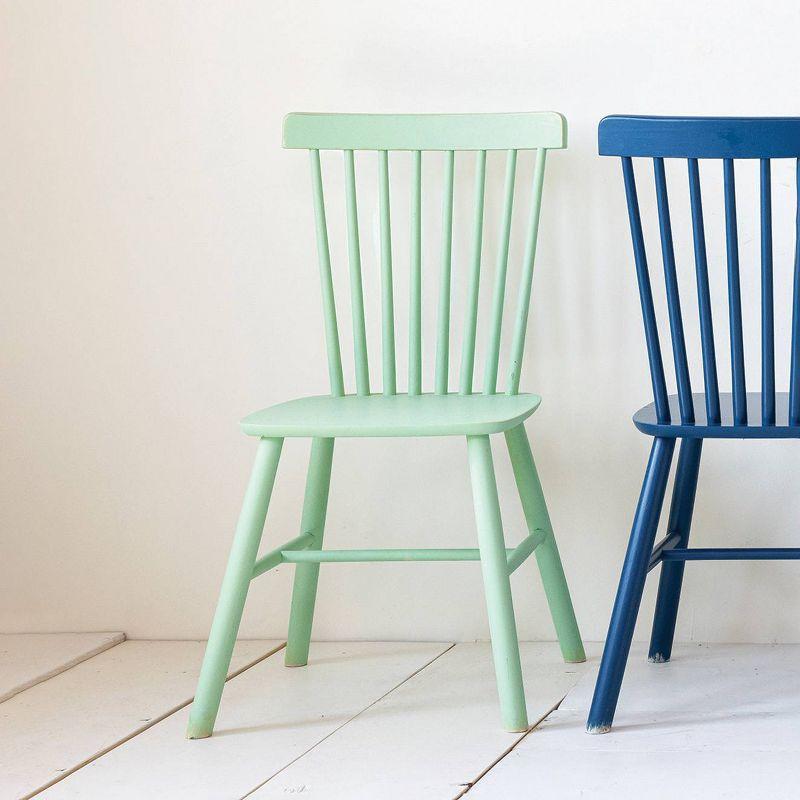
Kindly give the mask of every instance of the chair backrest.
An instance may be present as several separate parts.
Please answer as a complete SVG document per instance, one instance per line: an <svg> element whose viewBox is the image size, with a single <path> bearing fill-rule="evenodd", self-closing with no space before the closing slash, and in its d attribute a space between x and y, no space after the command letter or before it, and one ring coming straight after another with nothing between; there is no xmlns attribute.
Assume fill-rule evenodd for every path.
<svg viewBox="0 0 800 800"><path fill-rule="evenodd" d="M745 118L609 116L599 123L599 153L621 158L657 420L671 422L663 362L632 159L639 156L652 159L666 299L681 421L688 423L696 421L678 282L664 159L686 159L700 335L707 422L720 424L721 415L706 239L698 159L720 160L724 197L725 241L727 268L727 293L732 393L732 422L737 425L752 424L757 420L748 420L734 160L757 158L760 162L760 245L761 425L775 425L775 322L773 290L773 254L772 159L795 159L795 181L800 179L800 118ZM800 424L800 263L797 246L800 217L800 205L795 216L795 246L792 308L788 424Z"/></svg>
<svg viewBox="0 0 800 800"><path fill-rule="evenodd" d="M283 147L310 150L313 195L331 394L345 394L323 188L320 150L343 150L345 199L356 394L371 394L363 291L354 151L376 151L380 240L382 391L386 396L396 394L395 311L390 203L390 151L411 151L411 193L402 201L411 204L408 327L408 394L422 393L422 201L422 152L437 151L429 157L443 159L443 184L435 202L443 204L438 283L434 392L447 394L450 356L451 286L453 243L454 173L457 151L474 151L476 157L471 252L467 266L467 294L458 393L472 394L482 253L487 150L507 150L502 214L483 383L484 393L496 393L518 150L536 150L529 213L506 392L514 395L518 391L536 248L546 150L566 147L566 120L554 111L533 113L392 115L291 113L284 121ZM410 158L403 153L392 158Z"/></svg>

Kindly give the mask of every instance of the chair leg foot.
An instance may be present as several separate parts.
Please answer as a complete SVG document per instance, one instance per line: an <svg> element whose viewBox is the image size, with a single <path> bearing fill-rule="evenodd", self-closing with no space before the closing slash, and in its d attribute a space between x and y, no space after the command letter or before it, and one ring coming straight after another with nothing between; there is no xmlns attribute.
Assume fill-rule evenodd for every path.
<svg viewBox="0 0 800 800"><path fill-rule="evenodd" d="M283 439L262 439L244 499L202 665L196 693L189 717L187 736L190 740L211 736L216 718L260 542L282 447Z"/></svg>
<svg viewBox="0 0 800 800"><path fill-rule="evenodd" d="M612 725L639 608L664 497L675 440L655 437L653 444L637 508L612 614L609 629L587 724L587 731L593 733L606 732Z"/></svg>
<svg viewBox="0 0 800 800"><path fill-rule="evenodd" d="M317 589L320 563L301 563L296 565L286 648L284 662L286 667L298 667L307 665ZM328 501L334 442L334 438L315 438L312 442L301 524L301 533L314 533L314 543L309 549L321 549Z"/></svg>
<svg viewBox="0 0 800 800"><path fill-rule="evenodd" d="M520 425L504 433L524 513L530 534L538 530L547 531L548 536L536 549L535 556L564 661L568 663L577 663L585 661L586 657L563 568L538 474L524 426Z"/></svg>
<svg viewBox="0 0 800 800"><path fill-rule="evenodd" d="M662 563L648 658L653 663L665 663L670 661L681 591L685 561L667 561ZM688 544L698 478L702 445L702 439L685 439L681 441L667 529L668 534L678 533L680 537L676 546L684 549Z"/></svg>
<svg viewBox="0 0 800 800"><path fill-rule="evenodd" d="M495 670L503 724L506 730L517 732L527 730L528 725L518 641L503 532L489 437L484 435L467 437L470 468L479 545L486 597Z"/></svg>

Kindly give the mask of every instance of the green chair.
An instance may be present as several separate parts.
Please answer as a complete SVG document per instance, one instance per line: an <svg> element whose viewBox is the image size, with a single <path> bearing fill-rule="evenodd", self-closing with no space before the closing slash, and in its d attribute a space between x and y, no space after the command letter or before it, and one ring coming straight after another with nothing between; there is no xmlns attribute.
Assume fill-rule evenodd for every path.
<svg viewBox="0 0 800 800"><path fill-rule="evenodd" d="M309 149L331 394L299 399L256 412L242 420L243 431L260 439L255 464L245 495L189 721L188 738L208 737L212 732L250 581L281 563L297 563L285 657L287 667L307 664L319 566L323 562L481 560L502 719L506 729L520 732L528 725L509 575L534 551L565 661L583 661L585 656L541 487L523 423L539 406L540 396L518 392L529 307L546 152L566 145L566 121L556 112L510 114L440 115L289 114L284 124L284 148ZM478 549L322 550L322 544L335 437L411 437L466 436L479 544ZM380 225L382 356L382 392L373 392L368 365L355 175L354 150L376 151ZM351 307L355 365L355 394L345 393L327 230L320 150L343 150ZM442 159L444 174L434 392L422 392L422 151L442 151L425 157ZM410 233L409 369L406 393L397 393L389 168L389 151L410 151L392 158L409 160L412 176ZM472 242L467 271L467 294L458 389L449 392L451 273L455 152L473 151L476 157ZM312 441L300 535L260 557L256 556L285 437L310 437ZM487 149L507 152L499 242L481 394L473 391L482 246ZM536 150L525 249L514 321L507 387L502 395L496 391L518 150ZM504 432L529 533L515 549L505 547L489 435Z"/></svg>

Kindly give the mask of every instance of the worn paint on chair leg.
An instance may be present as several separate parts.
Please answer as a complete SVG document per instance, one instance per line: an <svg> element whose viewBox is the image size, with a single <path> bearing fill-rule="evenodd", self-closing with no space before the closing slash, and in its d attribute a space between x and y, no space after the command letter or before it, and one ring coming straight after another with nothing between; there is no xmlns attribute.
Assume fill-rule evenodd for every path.
<svg viewBox="0 0 800 800"><path fill-rule="evenodd" d="M527 717L518 642L504 539L489 436L469 436L467 441L476 520L497 684L504 727L510 731L527 730Z"/></svg>
<svg viewBox="0 0 800 800"><path fill-rule="evenodd" d="M682 439L677 465L667 533L680 535L675 547L685 548L688 544L695 498L703 439L698 438ZM662 561L657 600L649 651L649 661L662 664L670 660L680 597L685 561Z"/></svg>
<svg viewBox="0 0 800 800"><path fill-rule="evenodd" d="M240 515L204 657L195 697L190 714L187 737L191 739L204 738L211 735L218 710L260 542L283 443L283 439L261 439Z"/></svg>
<svg viewBox="0 0 800 800"><path fill-rule="evenodd" d="M292 667L303 666L307 664L319 574L320 563L300 563L296 565L284 665ZM301 524L301 534L312 533L315 541L306 549L317 550L322 549L324 528L327 508L334 443L334 438L315 438L312 443Z"/></svg>
<svg viewBox="0 0 800 800"><path fill-rule="evenodd" d="M675 440L668 438L655 438L653 443L635 516L616 597L587 725L588 733L605 733L611 728L635 626L664 497Z"/></svg>
<svg viewBox="0 0 800 800"><path fill-rule="evenodd" d="M523 424L505 432L507 444L522 505L530 534L542 529L548 536L535 550L535 555L564 660L568 662L583 662L586 658L572 603L542 489L528 439Z"/></svg>

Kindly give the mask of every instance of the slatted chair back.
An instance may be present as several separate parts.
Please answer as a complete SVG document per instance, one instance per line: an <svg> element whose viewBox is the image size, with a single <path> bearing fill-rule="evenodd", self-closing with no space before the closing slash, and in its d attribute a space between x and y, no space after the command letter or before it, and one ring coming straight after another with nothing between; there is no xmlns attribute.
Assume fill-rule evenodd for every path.
<svg viewBox="0 0 800 800"><path fill-rule="evenodd" d="M375 151L380 225L380 250L382 357L382 391L385 396L397 394L394 294L390 189L390 161L410 154L412 169L411 196L403 199L411 208L408 323L409 339L408 394L417 396L423 392L422 296L423 292L422 236L423 156L442 158L444 179L435 202L442 205L441 246L439 264L434 393L448 394L451 347L451 296L454 178L456 163L465 151L473 151L476 158L471 251L466 269L468 283L458 393L473 394L480 280L482 261L487 150L507 151L502 213L483 380L483 393L496 394L518 151L536 150L520 284L517 296L506 393L518 393L527 324L547 150L566 147L566 120L555 112L509 114L401 115L335 114L289 114L284 121L283 147L309 150L331 395L342 396L345 390L320 157L320 150L343 151L351 310L357 395L370 395L372 386L368 361L354 151Z"/></svg>
<svg viewBox="0 0 800 800"><path fill-rule="evenodd" d="M685 159L687 163L702 360L706 421L710 424L754 425L760 420L748 419L736 196L735 161L740 158L760 160L761 398L760 425L776 425L775 348L771 163L772 159L795 159L795 171L800 188L800 118L629 117L613 115L602 120L599 127L599 154L621 157L622 167L657 420L662 423L678 422L671 416L661 346L638 198L633 159L639 157L652 159L669 327L681 424L696 422L678 282L664 158ZM727 272L727 311L729 326L731 377L731 410L721 405L717 366L718 347L715 343L700 175L698 159L721 160L720 174L723 185ZM778 424L800 425L800 203L796 211L794 277L788 409L779 409Z"/></svg>

